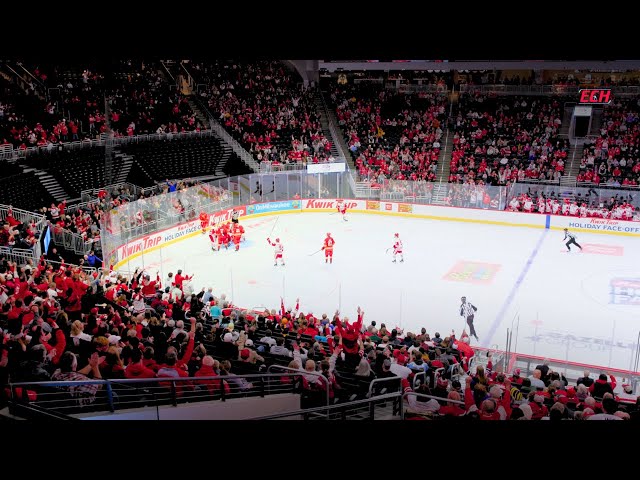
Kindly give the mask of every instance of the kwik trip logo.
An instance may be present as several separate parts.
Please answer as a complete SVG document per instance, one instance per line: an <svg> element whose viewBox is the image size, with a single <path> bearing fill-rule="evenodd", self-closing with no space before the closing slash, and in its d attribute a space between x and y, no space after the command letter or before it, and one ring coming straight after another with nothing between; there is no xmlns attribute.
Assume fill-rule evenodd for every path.
<svg viewBox="0 0 640 480"><path fill-rule="evenodd" d="M612 99L611 90L599 88L600 89L580 89L579 92L579 104L596 105L607 104L611 103Z"/></svg>

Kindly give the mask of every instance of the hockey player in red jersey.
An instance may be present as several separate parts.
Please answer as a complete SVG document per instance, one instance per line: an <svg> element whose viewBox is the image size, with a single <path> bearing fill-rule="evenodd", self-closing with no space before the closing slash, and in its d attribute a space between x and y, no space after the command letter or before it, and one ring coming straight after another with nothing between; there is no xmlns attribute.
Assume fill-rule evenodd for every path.
<svg viewBox="0 0 640 480"><path fill-rule="evenodd" d="M242 236L244 229L238 224L234 224L234 225L231 232L233 238L233 242L235 246L235 251L239 251L239 248Z"/></svg>
<svg viewBox="0 0 640 480"><path fill-rule="evenodd" d="M395 233L394 237L393 252L393 263L396 263L396 256L400 254L400 262L404 262L403 255L403 245L398 233Z"/></svg>
<svg viewBox="0 0 640 480"><path fill-rule="evenodd" d="M228 249L228 245L230 241L230 238L223 227L220 227L217 231L217 243L218 245L217 250L219 251L222 246L223 246Z"/></svg>
<svg viewBox="0 0 640 480"><path fill-rule="evenodd" d="M325 263L332 263L333 253L333 249L335 244L335 240L332 238L330 233L327 233L322 249L325 253Z"/></svg>
<svg viewBox="0 0 640 480"><path fill-rule="evenodd" d="M347 208L345 203L340 203L337 205L337 209L338 211L342 216L343 221L348 221L346 217L346 214Z"/></svg>
<svg viewBox="0 0 640 480"><path fill-rule="evenodd" d="M276 237L275 242L273 242L269 239L271 238L267 238L268 243L272 246L274 247L274 266L278 266L278 260L279 258L283 267L285 265L283 257L283 252L284 248L282 244L280 243L280 239Z"/></svg>
<svg viewBox="0 0 640 480"><path fill-rule="evenodd" d="M202 234L206 234L207 225L208 227L209 218L208 214L206 212L202 211L199 216L199 219L201 224Z"/></svg>

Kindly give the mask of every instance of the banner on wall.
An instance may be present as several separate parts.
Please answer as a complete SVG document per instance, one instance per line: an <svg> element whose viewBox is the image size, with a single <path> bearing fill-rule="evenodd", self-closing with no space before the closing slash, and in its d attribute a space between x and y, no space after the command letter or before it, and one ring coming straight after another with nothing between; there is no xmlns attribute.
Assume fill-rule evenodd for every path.
<svg viewBox="0 0 640 480"><path fill-rule="evenodd" d="M236 207L222 210L213 214L209 218L209 226L214 226L218 224L226 222L231 221L233 210L238 211L241 217L247 215L247 211L245 206L238 206Z"/></svg>
<svg viewBox="0 0 640 480"><path fill-rule="evenodd" d="M303 209L307 210L330 209L336 209L339 203L340 203L346 206L347 209L359 209L360 202L353 200L343 200L339 202L337 200L309 199L304 200Z"/></svg>
<svg viewBox="0 0 640 480"><path fill-rule="evenodd" d="M398 212L403 213L413 213L413 208L412 204L405 204L402 203L398 204Z"/></svg>
<svg viewBox="0 0 640 480"><path fill-rule="evenodd" d="M551 216L551 222L553 226L572 228L604 232L615 232L636 234L640 234L640 223L621 220L614 220L595 218L584 218Z"/></svg>
<svg viewBox="0 0 640 480"><path fill-rule="evenodd" d="M325 173L346 172L345 163L325 163L321 164L307 164L307 173L312 174L321 173Z"/></svg>
<svg viewBox="0 0 640 480"><path fill-rule="evenodd" d="M369 199L366 203L366 209L369 210L380 210L380 202L378 201L369 201Z"/></svg>
<svg viewBox="0 0 640 480"><path fill-rule="evenodd" d="M246 207L246 214L248 215L271 212L277 211L298 210L302 207L299 200L292 200L290 201L283 201L264 203L248 205Z"/></svg>

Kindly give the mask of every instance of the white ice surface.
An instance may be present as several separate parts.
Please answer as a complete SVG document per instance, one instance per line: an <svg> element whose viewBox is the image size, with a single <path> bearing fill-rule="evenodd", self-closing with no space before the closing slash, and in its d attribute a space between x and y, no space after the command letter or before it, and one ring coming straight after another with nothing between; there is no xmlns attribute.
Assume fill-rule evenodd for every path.
<svg viewBox="0 0 640 480"><path fill-rule="evenodd" d="M211 252L208 235L199 235L137 258L124 268L130 271L141 264L153 275L157 269L164 279L168 272L180 268L193 275L196 289L212 286L216 294L226 293L239 306L279 308L280 297L284 295L286 307L294 306L296 297L300 297L301 311L332 315L336 308L354 320L358 304L365 312L365 324L373 321L415 332L424 326L432 336L437 330L444 336L454 329L460 334L465 323L459 313L460 297L464 295L479 308L474 323L480 340L471 344L505 349L507 328L516 329L511 350L559 359L624 369L632 368L640 324L640 305L609 305L609 280L615 277L640 278L639 238L582 233L578 235L578 243L619 246L625 250L622 257L578 252L564 253L563 234L559 231L357 214L348 215L349 222L343 222L340 215L324 213L297 213L243 220L247 239L238 251ZM482 262L501 266L489 284L476 284L444 279L448 272L460 261ZM265 239L275 225L272 238L279 237L284 245L286 266L273 267L273 250ZM392 244L395 231L403 239L405 263L392 264L391 252L384 253ZM333 264L325 264L324 252L308 255L320 249L327 231L336 239Z"/></svg>

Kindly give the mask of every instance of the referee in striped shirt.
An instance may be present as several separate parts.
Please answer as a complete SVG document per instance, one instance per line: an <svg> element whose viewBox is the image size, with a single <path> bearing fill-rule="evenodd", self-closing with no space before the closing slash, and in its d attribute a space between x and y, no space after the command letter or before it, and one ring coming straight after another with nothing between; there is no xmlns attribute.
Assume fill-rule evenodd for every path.
<svg viewBox="0 0 640 480"><path fill-rule="evenodd" d="M479 340L474 327L473 323L475 311L477 311L477 307L472 304L466 300L466 297L461 297L460 315L466 318L466 321L470 329L470 335L474 336L476 340Z"/></svg>
<svg viewBox="0 0 640 480"><path fill-rule="evenodd" d="M582 247L576 242L576 238L574 234L570 233L567 228L564 229L565 235L563 241L567 240L567 238L569 239L566 244L567 248L567 252L571 251L570 245L572 244L576 245L582 252Z"/></svg>

